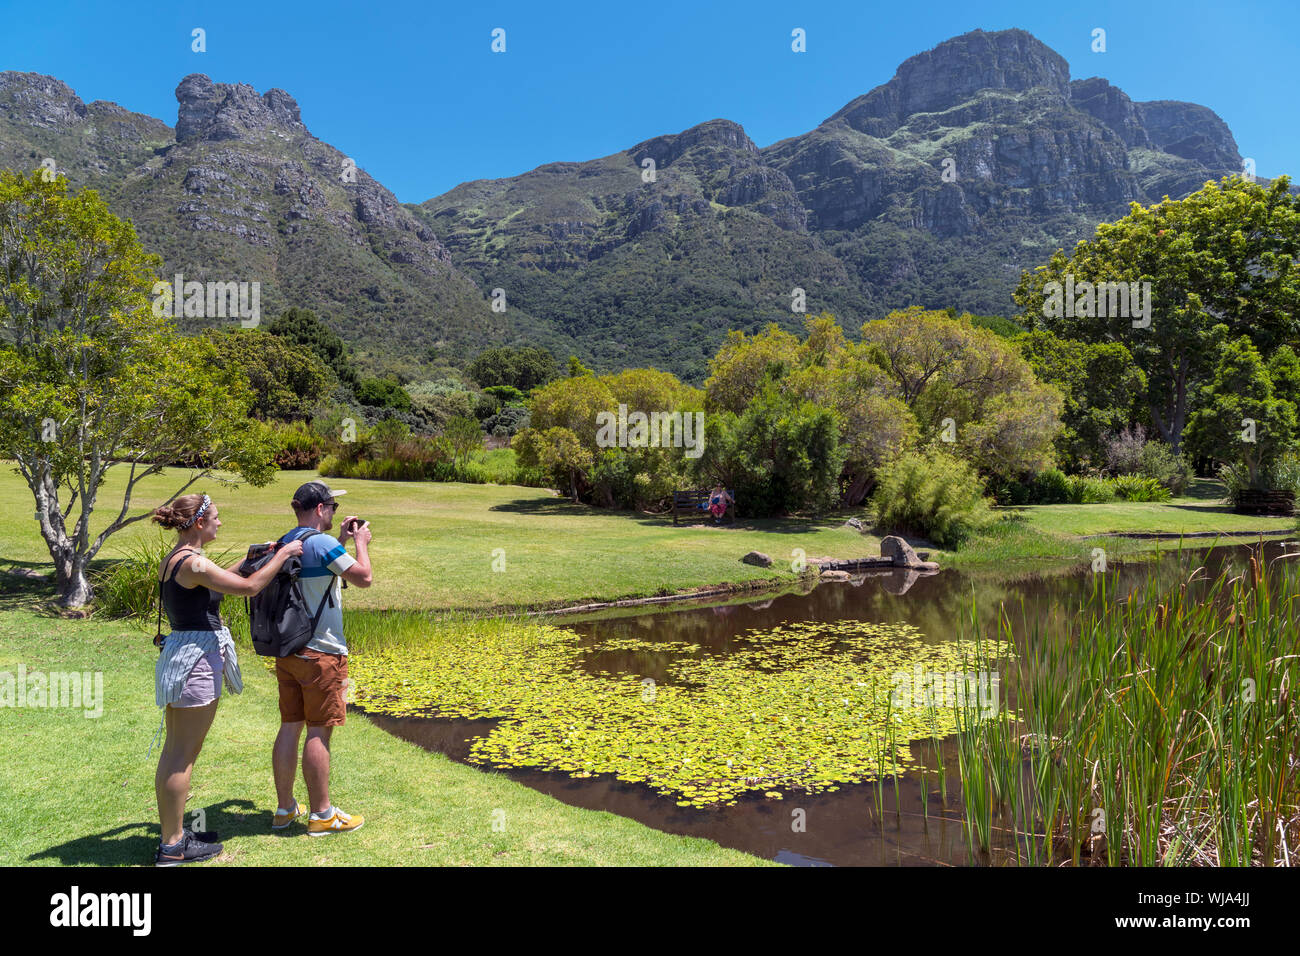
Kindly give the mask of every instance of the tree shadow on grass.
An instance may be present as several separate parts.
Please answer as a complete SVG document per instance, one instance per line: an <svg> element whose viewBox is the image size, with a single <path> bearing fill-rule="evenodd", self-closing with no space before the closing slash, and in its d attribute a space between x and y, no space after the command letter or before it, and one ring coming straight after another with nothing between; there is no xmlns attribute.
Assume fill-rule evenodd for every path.
<svg viewBox="0 0 1300 956"><path fill-rule="evenodd" d="M160 837L158 821L154 819L145 822L129 823L98 833L77 838L28 856L28 862L51 860L62 866L76 865L116 866L121 865L153 865ZM233 839L270 834L277 836L299 835L302 831L295 825L280 831L272 831L269 826L270 812L246 799L225 801L212 807L187 807L185 822L187 827L194 825L193 810L204 810L206 829L217 832L219 841L224 843Z"/></svg>
<svg viewBox="0 0 1300 956"><path fill-rule="evenodd" d="M52 578L23 576L15 571L28 571L44 575L48 570L48 566L42 566L34 562L6 562L8 566L0 570L0 611L24 610L54 615L52 604L56 594Z"/></svg>
<svg viewBox="0 0 1300 956"><path fill-rule="evenodd" d="M492 506L489 511L544 517L597 517L622 518L648 527L673 528L671 511L659 514L602 508L580 503L575 505L570 499L558 497L552 499L526 498ZM803 534L835 527L844 520L844 515L836 514L804 518L796 517L753 519L738 516L734 522L727 519L715 525L707 512L702 511L698 517L680 516L678 528L700 527L724 531L732 530L780 534ZM844 512L850 517L854 512Z"/></svg>

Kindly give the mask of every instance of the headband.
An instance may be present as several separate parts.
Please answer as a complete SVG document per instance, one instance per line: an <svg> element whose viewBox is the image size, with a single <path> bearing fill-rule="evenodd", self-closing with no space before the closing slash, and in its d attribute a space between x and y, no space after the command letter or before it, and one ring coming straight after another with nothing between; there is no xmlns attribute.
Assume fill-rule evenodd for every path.
<svg viewBox="0 0 1300 956"><path fill-rule="evenodd" d="M201 518L211 503L211 500L208 495L204 494L202 503L193 516L180 526L180 529L183 530L188 528Z"/></svg>

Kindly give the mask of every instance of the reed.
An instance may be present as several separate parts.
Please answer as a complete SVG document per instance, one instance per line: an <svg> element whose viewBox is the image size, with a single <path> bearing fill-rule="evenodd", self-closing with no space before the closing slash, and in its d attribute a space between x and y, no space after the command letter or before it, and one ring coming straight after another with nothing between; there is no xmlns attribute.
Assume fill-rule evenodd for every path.
<svg viewBox="0 0 1300 956"><path fill-rule="evenodd" d="M1119 601L1108 575L1100 575L1064 634L1033 627L1015 660L992 658L973 618L972 665L1008 675L1015 703L1003 719L981 719L967 706L960 715L960 750L969 846L988 852L996 829L1014 862L1125 865L1293 865L1300 836L1300 761L1295 748L1300 712L1294 688L1300 677L1300 637L1294 615L1300 592L1296 564L1280 557L1269 568L1256 553L1242 570L1208 580L1200 569L1187 567L1181 583L1162 589L1154 579ZM1004 616L997 629L1009 640L1012 632Z"/></svg>

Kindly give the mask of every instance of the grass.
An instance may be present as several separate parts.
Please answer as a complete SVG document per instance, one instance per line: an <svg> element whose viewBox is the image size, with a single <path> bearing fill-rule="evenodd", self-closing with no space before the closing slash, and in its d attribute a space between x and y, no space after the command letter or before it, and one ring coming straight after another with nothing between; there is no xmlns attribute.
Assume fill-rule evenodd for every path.
<svg viewBox="0 0 1300 956"><path fill-rule="evenodd" d="M577 506L541 488L451 483L340 480L334 483L348 491L341 514L358 514L372 522L375 583L371 589L349 589L344 601L347 608L492 609L565 605L671 593L704 586L746 582L791 583L798 577L789 568L796 547L810 556L860 557L879 553L879 538L841 527L844 518L766 520L711 527L674 527L669 518ZM209 492L220 506L223 526L212 552L278 537L294 525L288 502L298 484L316 477L315 471L281 472L269 487L228 489L213 480L194 487ZM34 523L30 492L16 475L0 472L0 560L49 570L49 555ZM161 531L144 520L110 538L101 555L106 561L126 558L139 542L153 542ZM165 481L156 477L141 484L136 502L159 502L180 482L178 469ZM764 569L742 564L740 558L753 549L772 556L773 567ZM100 497L105 522L119 484L110 481Z"/></svg>
<svg viewBox="0 0 1300 956"><path fill-rule="evenodd" d="M820 517L738 521L735 525L674 527L669 518L578 506L546 490L516 486L351 480L336 482L349 491L342 514L358 514L371 521L375 536L371 549L376 574L373 588L348 590L347 608L490 611L559 606L659 595L731 584L793 584L797 577L789 566L798 548L808 556L857 557L879 554L879 537L841 527L849 513ZM1294 530L1295 520L1235 515L1220 502L1221 485L1201 481L1186 496L1167 503L1118 502L1109 504L1032 506L999 510L1008 517L954 551L935 554L944 566L991 569L1018 562L1076 562L1088 560L1093 547L1104 546L1111 557L1151 550L1155 543L1118 539L1084 540L1084 536L1111 533L1269 531ZM202 485L220 503L223 526L213 554L277 536L293 526L288 501L297 485L316 476L315 471L282 472L267 488L227 487L214 480ZM0 562L49 570L49 556L34 524L29 490L15 474L0 471ZM144 520L110 538L100 555L99 568L151 549L164 537L156 526ZM184 473L180 469L142 483L135 500L142 505L163 500ZM120 485L110 479L100 498L103 510L92 528L102 527ZM774 564L765 570L742 564L739 559L751 549L770 554Z"/></svg>
<svg viewBox="0 0 1300 956"><path fill-rule="evenodd" d="M976 534L954 551L937 553L941 565L966 569L1001 569L1011 565L1045 561L1071 563L1090 561L1094 548L1104 548L1108 561L1178 546L1174 541L1123 537L1142 534L1221 534L1249 532L1295 533L1297 519L1236 514L1223 502L1224 488L1220 482L1198 478L1183 496L1164 502L1116 502L1080 505L1064 504L997 508L1001 520ZM1213 539L1189 543L1208 545Z"/></svg>
<svg viewBox="0 0 1300 956"><path fill-rule="evenodd" d="M226 844L226 853L214 865L766 865L766 861L699 839L664 834L616 815L570 807L499 774L473 769L398 739L356 714L334 737L331 796L339 806L366 815L366 827L355 833L311 840L299 824L286 837L268 830L275 800L270 771L270 744L279 722L275 678L250 654L240 655L246 690L238 697L224 697L193 777L186 821L199 809ZM154 652L147 635L127 623L59 620L18 611L0 615L0 672L16 673L20 661L29 671L103 671L103 716L90 720L76 709L1 708L0 718L0 865L136 865L151 863L159 834L153 780L158 755L146 756L160 713L152 696ZM300 778L297 797L306 798Z"/></svg>
<svg viewBox="0 0 1300 956"><path fill-rule="evenodd" d="M1300 677L1300 635L1293 622L1300 586L1294 564L1282 557L1270 569L1253 556L1244 573L1194 583L1190 566L1187 582L1163 591L1150 579L1144 592L1116 603L1102 574L1072 627L1048 634L1038 625L1013 660L981 649L978 617L972 617L977 645L969 666L1008 677L1019 712L1006 719L978 721L966 711L958 747L971 850L988 851L992 843L1009 849L1017 862L1041 865L1063 862L1117 865L1295 865L1300 859L1300 762L1294 753L1300 708L1294 689ZM1001 637L1010 638L1010 622L1003 619Z"/></svg>

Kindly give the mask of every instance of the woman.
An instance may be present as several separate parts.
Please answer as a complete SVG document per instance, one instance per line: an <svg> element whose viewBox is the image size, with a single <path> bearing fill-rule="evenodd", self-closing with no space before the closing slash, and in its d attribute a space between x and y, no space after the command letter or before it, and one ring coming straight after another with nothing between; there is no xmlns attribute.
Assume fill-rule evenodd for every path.
<svg viewBox="0 0 1300 956"><path fill-rule="evenodd" d="M174 866L212 858L223 850L214 833L204 833L205 841L184 828L183 815L193 766L214 718L223 681L233 694L243 690L234 643L218 612L223 594L254 596L270 582L288 558L302 554L301 541L282 545L264 567L247 578L219 567L203 555L204 546L215 539L221 524L218 508L206 494L190 494L154 511L153 521L178 532L178 543L164 561L159 575L162 605L171 625L156 666L156 701L165 711L166 738L160 756L155 782L162 833L156 866Z"/></svg>
<svg viewBox="0 0 1300 956"><path fill-rule="evenodd" d="M716 485L711 493L708 510L713 515L715 524L720 522L726 512L728 505L735 502L731 495L720 485Z"/></svg>

